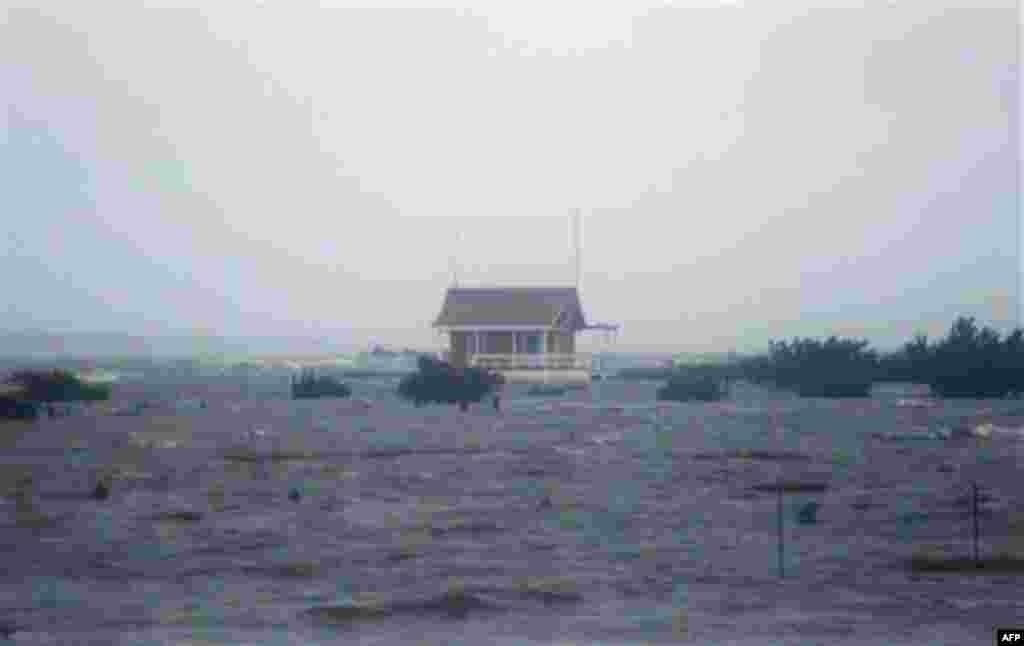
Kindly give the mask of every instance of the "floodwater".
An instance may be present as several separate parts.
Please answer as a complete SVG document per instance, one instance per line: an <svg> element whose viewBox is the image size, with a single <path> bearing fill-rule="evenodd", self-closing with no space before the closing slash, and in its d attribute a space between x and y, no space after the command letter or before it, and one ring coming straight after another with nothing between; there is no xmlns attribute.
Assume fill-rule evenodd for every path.
<svg viewBox="0 0 1024 646"><path fill-rule="evenodd" d="M993 572L912 575L906 564L914 553L971 556L970 481L981 484L980 553L1023 552L1018 459L1024 444L1012 429L1024 426L1021 402L945 402L916 407L906 390L891 389L864 400L806 400L739 385L730 401L717 404L655 404L656 383L604 382L559 398L530 398L510 388L499 412L480 404L465 414L450 406L416 408L393 398L394 380L354 382L355 400L288 401L238 384L119 385L117 396L127 402L149 396L205 398L205 407L156 405L119 416L97 409L84 415L0 426L0 471L6 494L31 475L22 497L7 496L0 505L0 622L16 644L984 644L995 626L1019 624L1024 615L1023 576ZM990 437L885 441L872 434L972 427L985 421L1011 430ZM777 494L755 488L781 479L819 485L824 490L784 495L782 578L779 571ZM101 501L88 497L104 469L115 474L109 497ZM799 524L797 510L809 501L820 503L815 523Z"/></svg>

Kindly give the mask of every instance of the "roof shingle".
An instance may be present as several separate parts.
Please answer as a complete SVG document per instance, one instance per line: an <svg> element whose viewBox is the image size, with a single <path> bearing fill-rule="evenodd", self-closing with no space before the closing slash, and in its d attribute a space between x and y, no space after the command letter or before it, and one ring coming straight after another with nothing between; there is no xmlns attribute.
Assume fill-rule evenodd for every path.
<svg viewBox="0 0 1024 646"><path fill-rule="evenodd" d="M577 288L533 287L504 287L500 288L448 288L441 313L434 322L434 326L498 326L502 325L517 326L552 326L561 311L575 316L574 329L581 329L586 325Z"/></svg>

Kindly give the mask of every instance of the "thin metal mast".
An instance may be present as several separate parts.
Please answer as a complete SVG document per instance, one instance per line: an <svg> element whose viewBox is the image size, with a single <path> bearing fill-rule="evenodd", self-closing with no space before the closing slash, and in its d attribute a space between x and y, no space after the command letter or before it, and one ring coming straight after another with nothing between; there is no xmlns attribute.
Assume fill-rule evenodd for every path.
<svg viewBox="0 0 1024 646"><path fill-rule="evenodd" d="M452 276L452 287L458 288L459 284L458 275L458 269L456 257L460 237L458 232L455 233L455 247L450 256L450 268Z"/></svg>
<svg viewBox="0 0 1024 646"><path fill-rule="evenodd" d="M573 228L574 248L575 256L574 260L575 264L575 286L579 291L581 279L581 243L580 236L581 212L579 208L573 209Z"/></svg>

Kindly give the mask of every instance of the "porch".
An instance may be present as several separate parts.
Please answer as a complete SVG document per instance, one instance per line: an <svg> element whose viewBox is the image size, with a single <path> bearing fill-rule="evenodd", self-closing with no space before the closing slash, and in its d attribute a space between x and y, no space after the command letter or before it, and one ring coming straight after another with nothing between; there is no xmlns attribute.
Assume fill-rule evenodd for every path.
<svg viewBox="0 0 1024 646"><path fill-rule="evenodd" d="M518 353L506 354L472 354L469 358L469 365L473 367L502 372L513 370L550 370L554 371L565 370L577 370L590 372L593 363L591 354L567 353L556 353L540 354Z"/></svg>

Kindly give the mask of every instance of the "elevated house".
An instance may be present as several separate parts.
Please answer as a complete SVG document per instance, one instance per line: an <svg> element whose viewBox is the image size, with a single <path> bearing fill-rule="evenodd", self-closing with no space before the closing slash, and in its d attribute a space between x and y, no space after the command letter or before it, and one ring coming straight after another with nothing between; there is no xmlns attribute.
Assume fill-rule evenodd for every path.
<svg viewBox="0 0 1024 646"><path fill-rule="evenodd" d="M577 288L525 287L453 288L447 290L441 312L433 326L447 336L448 348L443 356L457 367L479 367L500 372L508 382L586 383L591 380L593 362L591 356L576 353L576 334L585 330L615 330L615 325L587 325Z"/></svg>

